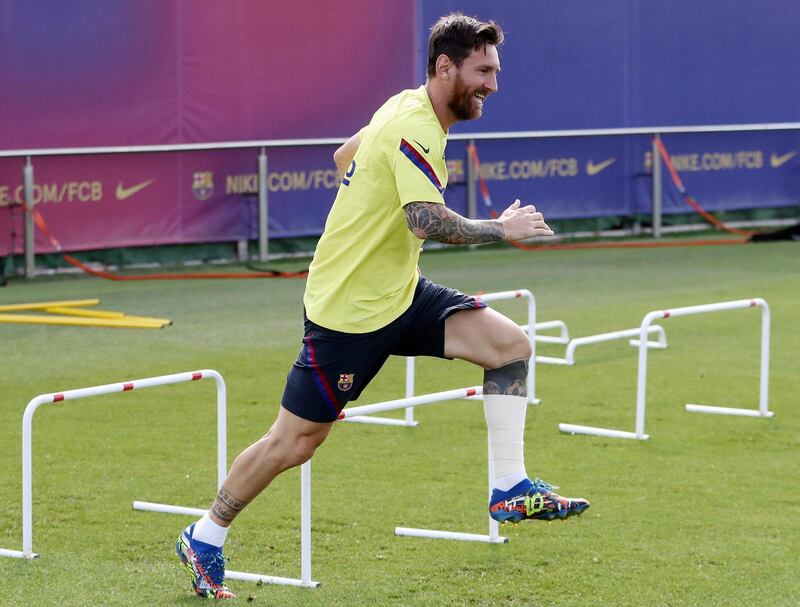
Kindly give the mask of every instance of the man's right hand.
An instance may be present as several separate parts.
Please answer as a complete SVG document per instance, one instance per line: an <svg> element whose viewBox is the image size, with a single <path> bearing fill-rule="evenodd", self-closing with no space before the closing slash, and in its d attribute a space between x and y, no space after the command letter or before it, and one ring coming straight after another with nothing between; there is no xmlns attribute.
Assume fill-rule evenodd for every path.
<svg viewBox="0 0 800 607"><path fill-rule="evenodd" d="M504 211L497 220L502 224L504 232L503 240L510 241L514 241L521 240L537 236L551 236L555 234L547 225L544 221L542 213L536 211L535 206L531 205L521 206L521 201L518 199Z"/></svg>

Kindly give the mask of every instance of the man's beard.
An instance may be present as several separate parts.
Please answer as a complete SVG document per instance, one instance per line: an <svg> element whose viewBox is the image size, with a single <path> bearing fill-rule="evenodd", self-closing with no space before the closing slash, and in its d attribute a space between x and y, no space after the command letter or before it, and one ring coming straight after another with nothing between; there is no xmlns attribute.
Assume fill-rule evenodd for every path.
<svg viewBox="0 0 800 607"><path fill-rule="evenodd" d="M481 116L482 112L482 102L477 101L474 95L483 89L477 89L469 91L464 84L460 75L457 75L451 98L448 103L448 107L458 120L463 121L475 119Z"/></svg>

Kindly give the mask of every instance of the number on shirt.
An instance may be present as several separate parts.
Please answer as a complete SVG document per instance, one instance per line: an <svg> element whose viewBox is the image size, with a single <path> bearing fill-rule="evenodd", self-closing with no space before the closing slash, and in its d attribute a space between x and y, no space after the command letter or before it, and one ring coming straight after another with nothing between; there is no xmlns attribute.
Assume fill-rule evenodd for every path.
<svg viewBox="0 0 800 607"><path fill-rule="evenodd" d="M349 168L347 172L342 180L342 182L345 186L349 186L350 180L355 172L356 168L356 163L354 159L350 164Z"/></svg>

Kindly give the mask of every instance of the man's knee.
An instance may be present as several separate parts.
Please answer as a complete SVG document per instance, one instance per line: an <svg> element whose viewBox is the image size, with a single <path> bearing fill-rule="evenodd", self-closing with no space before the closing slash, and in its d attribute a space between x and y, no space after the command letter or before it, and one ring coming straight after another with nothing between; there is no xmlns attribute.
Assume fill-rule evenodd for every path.
<svg viewBox="0 0 800 607"><path fill-rule="evenodd" d="M287 432L283 432L273 427L267 435L259 441L259 456L265 465L275 466L281 470L286 470L301 465L309 460L325 439L325 435L311 434L298 434Z"/></svg>
<svg viewBox="0 0 800 607"><path fill-rule="evenodd" d="M294 467L303 464L312 458L317 448L321 445L324 440L324 437L321 438L314 435L308 435L302 436L295 442L292 452L293 462Z"/></svg>
<svg viewBox="0 0 800 607"><path fill-rule="evenodd" d="M533 352L529 336L520 328L516 333L514 340L513 347L514 353L520 356L515 356L510 360L529 359Z"/></svg>
<svg viewBox="0 0 800 607"><path fill-rule="evenodd" d="M499 337L498 335L494 344L492 359L486 368L498 368L510 362L530 359L532 352L530 341L526 333L517 327L516 328L505 331Z"/></svg>

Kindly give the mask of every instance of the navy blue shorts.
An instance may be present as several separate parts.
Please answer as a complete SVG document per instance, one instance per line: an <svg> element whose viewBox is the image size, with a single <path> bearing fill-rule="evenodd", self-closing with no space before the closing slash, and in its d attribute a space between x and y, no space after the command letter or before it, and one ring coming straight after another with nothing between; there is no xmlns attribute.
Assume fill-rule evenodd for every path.
<svg viewBox="0 0 800 607"><path fill-rule="evenodd" d="M444 358L444 328L446 318L460 310L482 308L486 305L478 299L420 277L411 306L399 317L386 326L373 332L354 334L330 330L305 319L305 334L301 350L289 373L282 399L282 406L297 416L313 422L334 422L347 402L357 399L362 391L378 372L390 355L411 356L428 356Z"/></svg>

